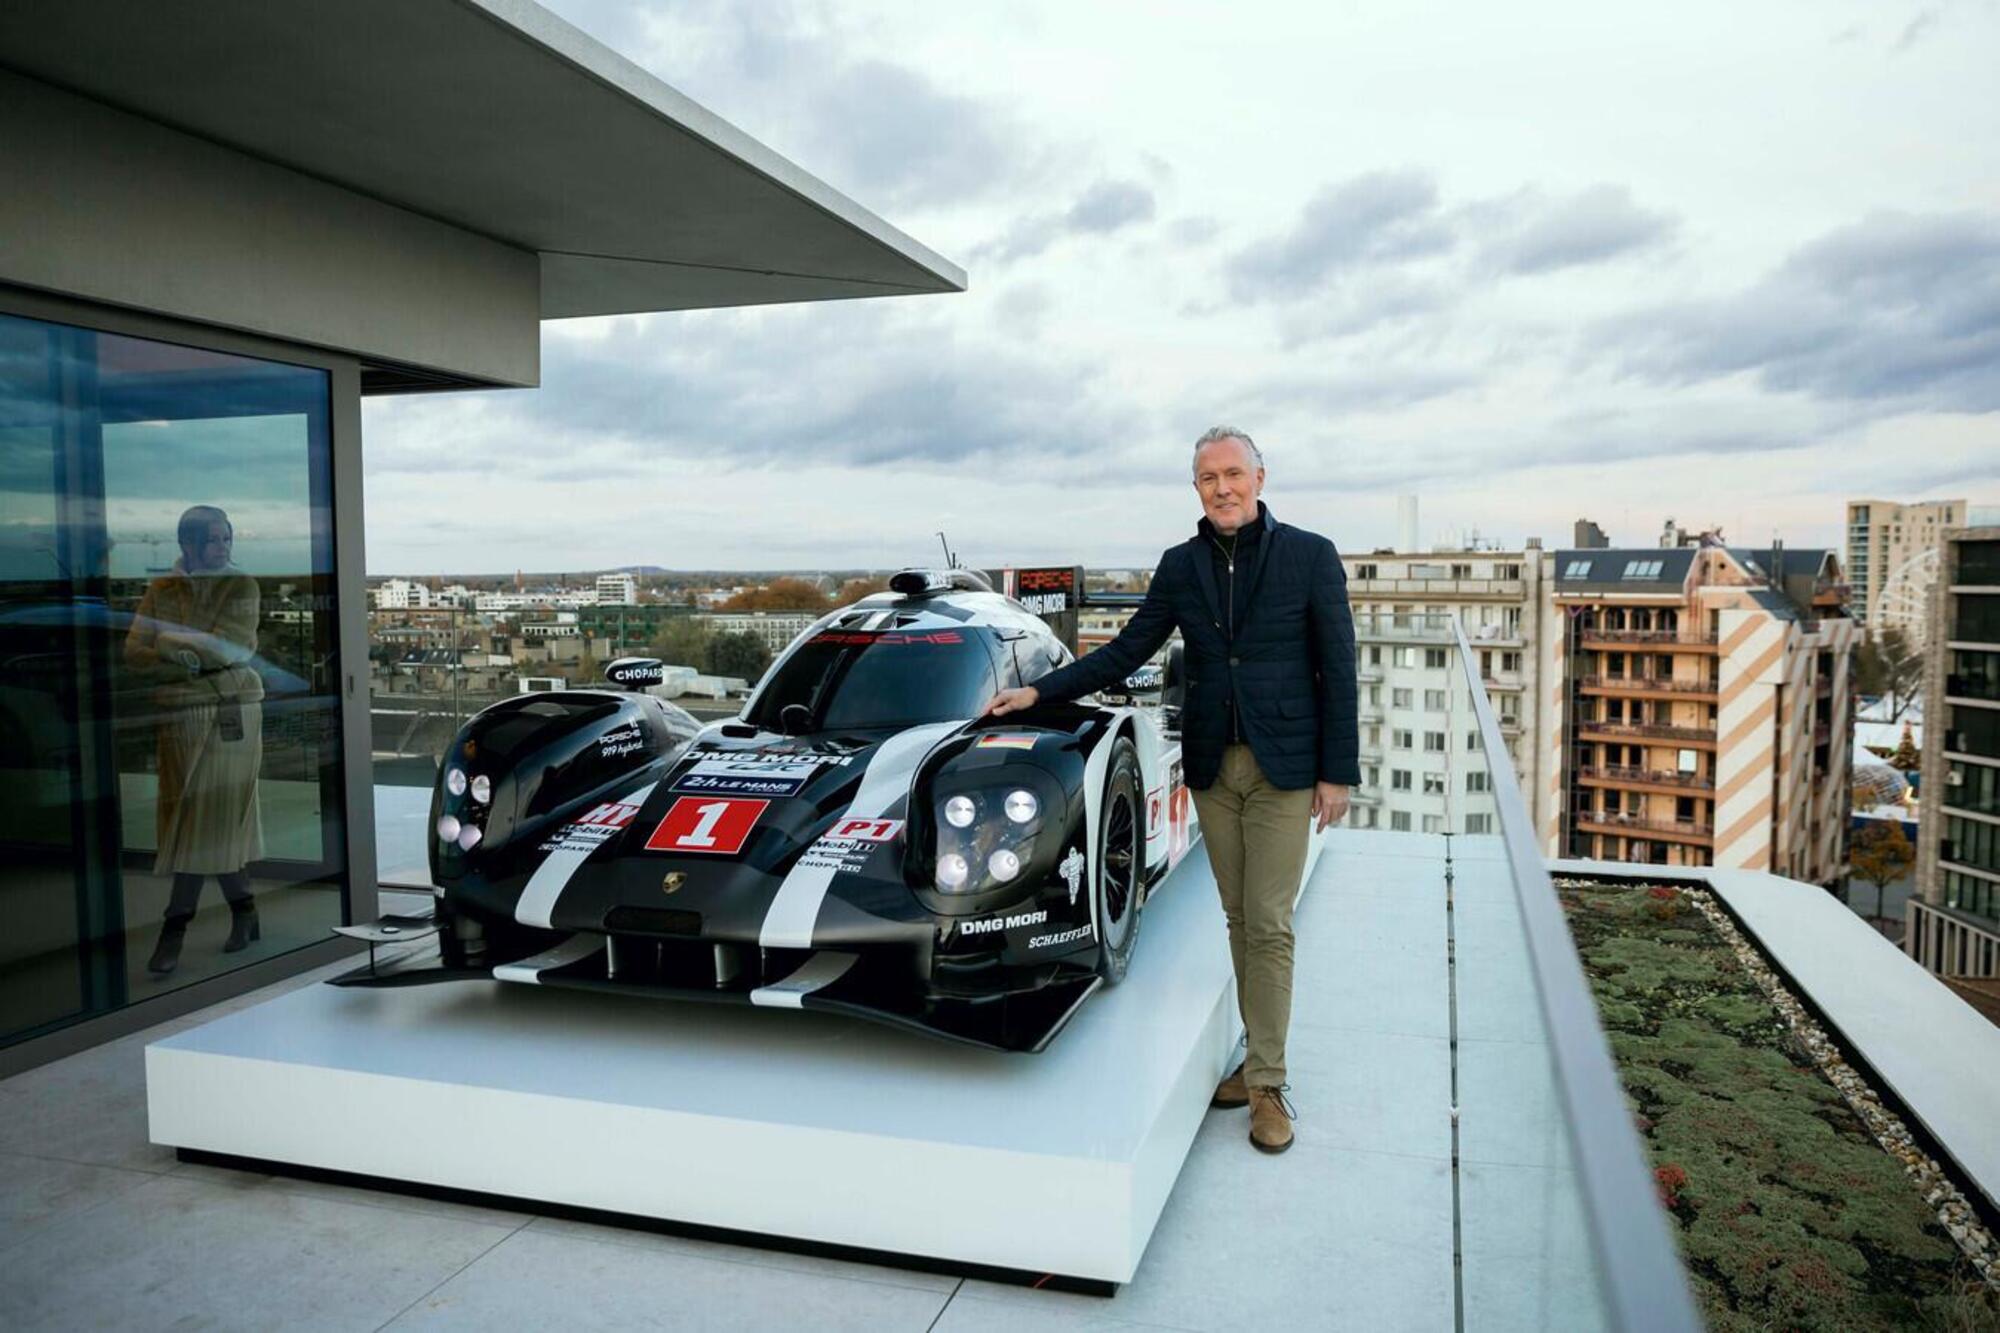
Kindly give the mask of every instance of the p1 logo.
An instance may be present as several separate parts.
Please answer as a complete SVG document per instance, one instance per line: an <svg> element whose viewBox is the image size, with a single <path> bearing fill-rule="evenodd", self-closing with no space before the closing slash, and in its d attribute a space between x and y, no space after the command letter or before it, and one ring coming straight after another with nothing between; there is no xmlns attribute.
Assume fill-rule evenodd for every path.
<svg viewBox="0 0 2000 1333"><path fill-rule="evenodd" d="M903 820L866 818L843 818L835 822L823 836L828 839L842 839L872 842L887 842L893 840L900 832L903 826Z"/></svg>
<svg viewBox="0 0 2000 1333"><path fill-rule="evenodd" d="M650 835L645 845L648 851L734 855L740 851L757 821L769 804L767 800L683 797L676 801Z"/></svg>

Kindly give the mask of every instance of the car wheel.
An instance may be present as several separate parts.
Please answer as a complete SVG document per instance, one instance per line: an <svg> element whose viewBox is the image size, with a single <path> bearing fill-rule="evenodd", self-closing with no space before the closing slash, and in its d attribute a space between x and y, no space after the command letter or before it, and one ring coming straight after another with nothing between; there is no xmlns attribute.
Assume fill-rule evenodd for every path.
<svg viewBox="0 0 2000 1333"><path fill-rule="evenodd" d="M1098 974L1111 984L1124 978L1137 936L1142 905L1145 831L1141 798L1140 769L1136 749L1129 738L1119 737L1114 743L1099 817L1097 871L1093 900L1099 935Z"/></svg>

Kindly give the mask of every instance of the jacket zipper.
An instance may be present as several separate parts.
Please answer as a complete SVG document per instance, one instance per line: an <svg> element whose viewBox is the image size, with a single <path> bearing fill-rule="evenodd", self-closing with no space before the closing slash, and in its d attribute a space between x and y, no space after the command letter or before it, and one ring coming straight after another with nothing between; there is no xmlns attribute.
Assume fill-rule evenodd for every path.
<svg viewBox="0 0 2000 1333"><path fill-rule="evenodd" d="M1240 740L1240 724L1235 696L1233 607L1234 563L1233 550L1225 550L1218 541L1211 537L1212 544L1225 556L1227 580L1225 603L1225 617L1230 660L1229 679L1231 687L1230 709L1231 733L1230 739L1232 743Z"/></svg>

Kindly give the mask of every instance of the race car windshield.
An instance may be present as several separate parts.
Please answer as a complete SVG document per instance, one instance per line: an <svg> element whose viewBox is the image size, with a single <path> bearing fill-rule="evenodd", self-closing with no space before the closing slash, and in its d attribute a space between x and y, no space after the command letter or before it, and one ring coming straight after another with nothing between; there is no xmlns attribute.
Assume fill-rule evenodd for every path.
<svg viewBox="0 0 2000 1333"><path fill-rule="evenodd" d="M767 730L789 732L906 726L976 717L998 687L990 654L979 630L827 631L798 646L766 682L747 721Z"/></svg>

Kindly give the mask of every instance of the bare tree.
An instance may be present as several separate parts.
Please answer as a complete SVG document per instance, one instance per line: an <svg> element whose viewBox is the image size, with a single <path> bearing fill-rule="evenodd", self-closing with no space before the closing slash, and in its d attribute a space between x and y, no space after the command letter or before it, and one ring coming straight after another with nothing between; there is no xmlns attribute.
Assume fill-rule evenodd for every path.
<svg viewBox="0 0 2000 1333"><path fill-rule="evenodd" d="M1858 692L1886 698L1889 708L1888 722L1900 719L1913 701L1920 697L1926 666L1925 655L1899 627L1888 627L1872 633L1856 650L1853 664Z"/></svg>

